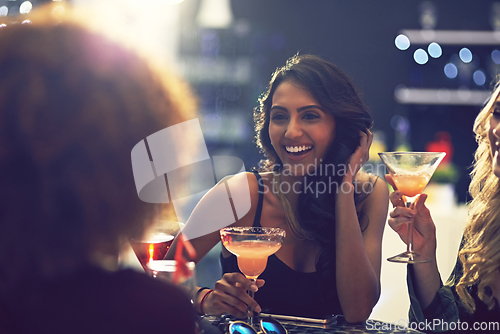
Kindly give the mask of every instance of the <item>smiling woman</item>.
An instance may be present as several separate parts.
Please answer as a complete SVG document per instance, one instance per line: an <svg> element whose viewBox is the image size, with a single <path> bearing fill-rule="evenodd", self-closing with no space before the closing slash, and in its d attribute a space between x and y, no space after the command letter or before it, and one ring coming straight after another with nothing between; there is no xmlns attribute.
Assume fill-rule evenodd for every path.
<svg viewBox="0 0 500 334"><path fill-rule="evenodd" d="M317 101L306 91L296 84L285 82L276 89L273 98L273 106L271 107L269 133L272 145L276 153L282 162L286 173L297 176L304 176L305 172L311 174L324 157L328 148L333 141L335 134L335 120L332 115L324 111Z"/></svg>
<svg viewBox="0 0 500 334"><path fill-rule="evenodd" d="M366 321L379 297L380 291L381 243L388 205L388 192L385 182L377 182L377 178L358 171L368 158L368 152L372 138L371 131L372 119L353 84L346 74L333 64L313 55L303 55L290 58L285 65L276 70L254 113L256 123L257 143L267 157L258 173L244 173L249 184L251 205L248 213L236 221L232 226L275 227L285 230L286 236L280 249L268 258L267 267L254 284L239 272L236 257L223 248L221 258L224 274L213 290L205 291L201 289L194 306L203 313L216 314L228 313L245 318L248 307L257 312L324 318L342 313L349 322ZM204 256L219 240L218 231L191 241L197 252L197 260ZM215 196L218 185L206 194L191 216L196 217L206 201ZM246 290L256 291L255 300L246 294ZM169 252L171 257L175 251L175 243ZM187 224L197 223L190 217Z"/></svg>

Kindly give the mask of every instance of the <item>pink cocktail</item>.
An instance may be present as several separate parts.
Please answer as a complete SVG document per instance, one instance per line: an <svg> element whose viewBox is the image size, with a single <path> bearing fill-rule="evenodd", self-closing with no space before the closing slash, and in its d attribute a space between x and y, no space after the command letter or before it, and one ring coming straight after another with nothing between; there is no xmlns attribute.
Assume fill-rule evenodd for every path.
<svg viewBox="0 0 500 334"><path fill-rule="evenodd" d="M424 189L427 185L431 177L428 173L421 173L419 174L411 174L393 175L393 179L397 188L406 196L410 197L414 197L422 193Z"/></svg>
<svg viewBox="0 0 500 334"><path fill-rule="evenodd" d="M406 206L410 207L424 190L431 178L435 170L446 154L443 152L383 152L378 154L386 166L392 178L397 189L401 191L406 197ZM432 261L429 259L424 259L413 250L413 224L411 221L408 225L408 234L407 251L392 257L388 258L388 261L403 263L419 263Z"/></svg>
<svg viewBox="0 0 500 334"><path fill-rule="evenodd" d="M228 242L224 245L228 251L237 256L238 266L242 273L249 279L256 279L266 268L268 257L278 251L281 246L281 242L275 241L258 241L252 240L250 241Z"/></svg>
<svg viewBox="0 0 500 334"><path fill-rule="evenodd" d="M255 282L258 277L266 268L268 257L279 250L285 238L285 231L279 228L255 227L230 227L221 229L220 232L222 243L226 249L237 257L238 265L241 272L249 279ZM249 323L251 324L253 320L252 314L249 310ZM249 291L249 295L253 297L253 292Z"/></svg>

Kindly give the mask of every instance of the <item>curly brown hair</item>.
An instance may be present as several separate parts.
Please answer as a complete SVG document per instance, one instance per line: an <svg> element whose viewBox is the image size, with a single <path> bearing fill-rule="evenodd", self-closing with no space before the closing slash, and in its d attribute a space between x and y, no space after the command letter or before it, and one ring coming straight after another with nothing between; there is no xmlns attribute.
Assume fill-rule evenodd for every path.
<svg viewBox="0 0 500 334"><path fill-rule="evenodd" d="M51 6L34 12L30 18L32 24L8 23L0 31L0 287L7 288L21 277L50 277L74 270L89 264L102 264L108 256L115 258L127 238L141 235L155 214L164 213L165 206L145 203L139 200L135 187L131 164L131 151L135 144L152 134L169 126L195 117L196 100L185 83L164 69L160 69L127 47L87 27L88 16L83 21L68 7L64 15L54 15Z"/></svg>

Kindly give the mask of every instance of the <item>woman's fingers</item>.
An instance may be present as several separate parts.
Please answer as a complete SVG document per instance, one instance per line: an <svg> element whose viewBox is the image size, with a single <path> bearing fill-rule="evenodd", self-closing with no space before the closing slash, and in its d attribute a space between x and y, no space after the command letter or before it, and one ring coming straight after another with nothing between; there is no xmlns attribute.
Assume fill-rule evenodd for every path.
<svg viewBox="0 0 500 334"><path fill-rule="evenodd" d="M385 180L391 185L395 192L397 189L397 188L393 179L392 175L388 174L385 175Z"/></svg>
<svg viewBox="0 0 500 334"><path fill-rule="evenodd" d="M373 139L374 135L373 137L373 133L369 130L367 130L367 134L368 138L369 147L371 146Z"/></svg>
<svg viewBox="0 0 500 334"><path fill-rule="evenodd" d="M215 315L230 314L240 318L244 318L247 313L247 306L241 301L222 290L216 288L208 297L205 302L205 303L210 305L210 307L203 307L203 310L208 314Z"/></svg>
<svg viewBox="0 0 500 334"><path fill-rule="evenodd" d="M393 206L394 207L405 207L406 205L406 199L401 192L402 191L396 190L389 194L389 199Z"/></svg>
<svg viewBox="0 0 500 334"><path fill-rule="evenodd" d="M414 212L413 212L407 208L401 207L397 207L391 211L389 215L390 215L390 219L388 220L389 224L395 231L399 230L401 224L406 224L413 221L415 216Z"/></svg>
<svg viewBox="0 0 500 334"><path fill-rule="evenodd" d="M391 228L400 236L401 240L405 243L407 243L407 234L408 224L410 220L411 219L400 217L396 218L392 218L388 219L388 223Z"/></svg>
<svg viewBox="0 0 500 334"><path fill-rule="evenodd" d="M391 210L389 214L391 218L396 218L401 217L413 219L415 215L415 213L414 211L410 209L405 207L398 206Z"/></svg>
<svg viewBox="0 0 500 334"><path fill-rule="evenodd" d="M231 314L240 317L246 317L249 307L256 312L260 312L261 311L260 307L256 301L248 295L247 290L250 290L256 292L259 286L264 284L264 280L257 280L256 285L239 273L229 273L224 275L222 279L216 282L214 291L208 297L206 303L210 305L209 313L219 315L225 313ZM207 310L205 306L203 310Z"/></svg>
<svg viewBox="0 0 500 334"><path fill-rule="evenodd" d="M360 130L360 140L359 145L351 156L349 162L348 169L350 177L354 177L361 168L369 159L369 149L371 145L373 135L368 129L368 134Z"/></svg>
<svg viewBox="0 0 500 334"><path fill-rule="evenodd" d="M373 135L368 129L366 133L362 131L361 130L360 147L361 147L363 151L363 155L361 163L362 165L368 161L369 159L369 150L371 146L373 138Z"/></svg>
<svg viewBox="0 0 500 334"><path fill-rule="evenodd" d="M242 306L241 302L237 302L239 309L243 311L250 307L253 311L258 305L254 299L249 296L247 292L249 290L257 293L258 288L256 284L252 282L241 274L239 273L232 273L230 274L225 274L224 276L229 284L225 287L229 287L229 290L227 292L240 301L245 304ZM234 286L236 289L231 288ZM260 310L256 312L260 312Z"/></svg>
<svg viewBox="0 0 500 334"><path fill-rule="evenodd" d="M262 287L265 283L266 282L262 279L257 279L256 282L256 284L258 288Z"/></svg>
<svg viewBox="0 0 500 334"><path fill-rule="evenodd" d="M398 233L401 239L407 244L407 235L408 223L414 222L415 216L415 211L410 209L403 206L395 206L395 208L389 212L390 219L388 219L388 224L394 231Z"/></svg>

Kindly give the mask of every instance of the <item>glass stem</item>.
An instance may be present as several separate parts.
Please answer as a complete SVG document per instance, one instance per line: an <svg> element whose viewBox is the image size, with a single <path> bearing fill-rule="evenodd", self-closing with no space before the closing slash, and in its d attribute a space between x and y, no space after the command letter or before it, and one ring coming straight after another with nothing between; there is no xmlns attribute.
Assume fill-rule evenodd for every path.
<svg viewBox="0 0 500 334"><path fill-rule="evenodd" d="M408 223L407 240L408 240L407 245L407 252L410 259L411 260L413 261L414 260L413 241L413 222L409 222L411 223ZM412 203L409 200L406 204L407 208L411 208L410 207Z"/></svg>
<svg viewBox="0 0 500 334"><path fill-rule="evenodd" d="M250 306L248 308L248 323L252 326L254 326L253 312ZM254 293L252 290L248 290L247 292L249 296L253 299L254 297ZM255 284L256 280L257 279L251 278L250 281Z"/></svg>

